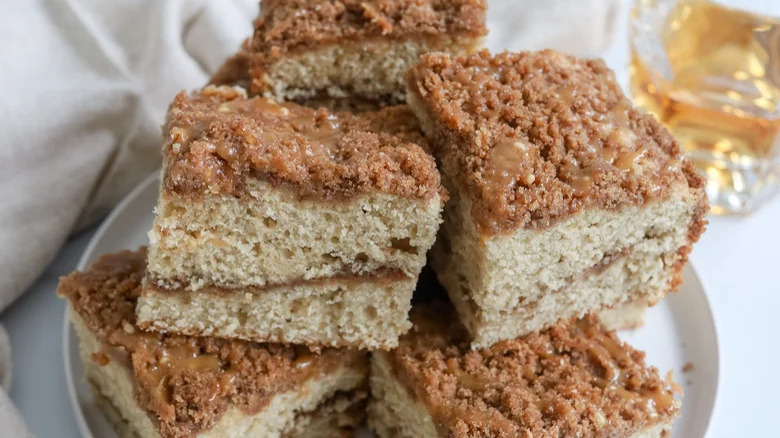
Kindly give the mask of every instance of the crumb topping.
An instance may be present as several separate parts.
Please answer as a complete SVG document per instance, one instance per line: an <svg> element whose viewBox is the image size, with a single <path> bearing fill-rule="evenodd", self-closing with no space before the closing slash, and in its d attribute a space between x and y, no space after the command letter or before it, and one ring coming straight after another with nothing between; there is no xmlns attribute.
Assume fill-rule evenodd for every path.
<svg viewBox="0 0 780 438"><path fill-rule="evenodd" d="M292 188L301 198L330 199L348 198L363 193L376 191L407 197L429 199L443 191L433 158L414 142L424 142L415 118L404 105L358 114L328 112L325 108L314 109L261 97L247 98L243 89L212 85L195 94L180 93L170 107L165 128L163 189L181 196L197 197L206 194L245 196L246 177L254 177Z"/></svg>
<svg viewBox="0 0 780 438"><path fill-rule="evenodd" d="M481 436L585 437L628 436L656 423L667 421L678 414L679 402L673 395L682 391L669 377L661 379L656 368L645 365L644 354L621 342L614 333L605 330L594 315L575 322L557 324L549 329L513 340L499 342L490 348L472 351L469 346L466 330L460 324L451 307L438 303L412 309L413 330L403 337L399 347L386 355L399 379L405 383L411 394L424 403L442 435L457 438Z"/></svg>
<svg viewBox="0 0 780 438"><path fill-rule="evenodd" d="M259 78L267 67L290 52L341 42L348 39L355 40L366 38L383 37L401 39L459 35L476 37L486 35L485 18L487 4L485 0L270 0L263 0L261 7L261 15L256 21L252 45L253 55L251 60L254 76Z"/></svg>
<svg viewBox="0 0 780 438"><path fill-rule="evenodd" d="M146 249L101 256L87 271L73 273L61 279L56 293L69 300L73 308L106 348L91 357L96 363L103 366L114 360L120 360L132 369L134 381L134 394L141 408L146 410L164 438L190 437L211 427L231 404L249 413L257 412L267 404L275 394L296 388L309 378L330 372L344 365L365 366L363 354L350 350L324 349L318 354L303 347L289 347L278 344L264 344L207 337L203 338L142 332L135 323L135 305L140 292L145 269Z"/></svg>
<svg viewBox="0 0 780 438"><path fill-rule="evenodd" d="M406 76L410 97L431 120L436 150L448 172L466 189L473 202L473 215L482 232L495 233L520 227L543 228L583 208L594 207L613 209L629 205L639 205L654 199L663 199L682 184L702 192L703 181L689 161L683 160L679 144L652 116L636 110L620 89L612 73L601 60L582 60L549 50L539 52L503 53L492 57L486 50L467 57L428 53Z"/></svg>
<svg viewBox="0 0 780 438"><path fill-rule="evenodd" d="M242 44L238 52L227 58L223 64L211 78L208 84L216 85L239 86L246 90L250 90L252 79L249 71L250 47L250 40L246 39Z"/></svg>

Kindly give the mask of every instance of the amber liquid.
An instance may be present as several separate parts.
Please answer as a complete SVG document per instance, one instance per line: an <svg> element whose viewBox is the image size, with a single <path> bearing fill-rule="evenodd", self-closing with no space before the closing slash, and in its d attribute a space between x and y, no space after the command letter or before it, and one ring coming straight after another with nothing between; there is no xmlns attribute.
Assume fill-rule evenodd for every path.
<svg viewBox="0 0 780 438"><path fill-rule="evenodd" d="M778 162L780 149L780 19L761 16L731 9L705 0L682 0L672 10L658 36L668 64L654 63L633 44L631 59L631 87L635 102L653 113L665 124L708 178L708 190L715 212L740 212L749 210L755 198L776 190ZM638 0L637 8L642 7L643 0Z"/></svg>

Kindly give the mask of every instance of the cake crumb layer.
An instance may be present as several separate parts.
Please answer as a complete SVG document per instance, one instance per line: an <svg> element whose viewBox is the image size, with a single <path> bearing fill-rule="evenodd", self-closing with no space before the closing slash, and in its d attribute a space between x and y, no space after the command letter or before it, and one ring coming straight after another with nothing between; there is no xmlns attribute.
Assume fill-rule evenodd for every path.
<svg viewBox="0 0 780 438"><path fill-rule="evenodd" d="M226 290L222 288L205 288L194 292L181 289L175 292L147 284L138 302L136 312L139 327L152 331L249 340L259 342L275 342L307 345L311 348L334 347L376 350L381 349L387 350L397 346L398 338L411 327L408 317L410 302L417 279L401 276L373 278L362 277L346 280L335 279L279 286L257 293L241 290Z"/></svg>

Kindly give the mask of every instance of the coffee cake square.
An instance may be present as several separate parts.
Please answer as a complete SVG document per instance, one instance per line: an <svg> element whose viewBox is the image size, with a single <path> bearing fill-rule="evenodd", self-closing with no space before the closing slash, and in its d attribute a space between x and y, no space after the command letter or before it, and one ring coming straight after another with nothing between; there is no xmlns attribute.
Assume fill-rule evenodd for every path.
<svg viewBox="0 0 780 438"><path fill-rule="evenodd" d="M419 144L425 143L415 116L403 105L361 114L332 113L261 97L247 98L241 88L210 86L199 92L179 94L171 106L166 124L161 190L150 240L147 280L138 308L139 324L147 329L194 335L211 335L260 341L368 348L391 348L410 325L407 318L412 292L440 224L445 194L433 159Z"/></svg>
<svg viewBox="0 0 780 438"><path fill-rule="evenodd" d="M407 74L407 100L432 142L444 183L452 196L444 211L444 224L432 256L434 267L479 348L542 329L558 321L613 307L653 302L678 286L691 246L702 233L708 208L702 180L670 134L651 116L634 109L617 84L612 73L601 60L582 60L549 50L540 52L506 53L492 56L485 51L469 56L429 54Z"/></svg>
<svg viewBox="0 0 780 438"><path fill-rule="evenodd" d="M398 348L392 351L372 353L368 423L380 438L563 437L658 438L668 436L673 421L679 414L679 387L669 377L662 379L655 368L645 364L644 354L621 342L614 333L607 331L592 315L580 320L558 323L544 331L497 343L489 348L474 350L470 347L468 334L449 305L435 303L415 308L411 313L415 328L403 337Z"/></svg>
<svg viewBox="0 0 780 438"><path fill-rule="evenodd" d="M232 437L251 436L274 438L289 437L351 437L356 426L362 421L366 395L368 364L366 354L354 350L322 349L318 354L306 348L210 338L148 333L138 328L134 311L139 296L146 263L146 250L135 250L101 256L87 271L73 273L61 279L57 293L68 301L68 313L80 340L80 351L88 381L101 408L114 424L121 437L136 438Z"/></svg>
<svg viewBox="0 0 780 438"><path fill-rule="evenodd" d="M470 53L479 48L486 33L485 16L487 4L486 0L368 0L264 0L261 5L261 14L255 25L250 58L253 90L283 100L301 100L323 95L331 98L360 97L381 101L398 102L404 98L403 75L424 53L438 51L456 53Z"/></svg>

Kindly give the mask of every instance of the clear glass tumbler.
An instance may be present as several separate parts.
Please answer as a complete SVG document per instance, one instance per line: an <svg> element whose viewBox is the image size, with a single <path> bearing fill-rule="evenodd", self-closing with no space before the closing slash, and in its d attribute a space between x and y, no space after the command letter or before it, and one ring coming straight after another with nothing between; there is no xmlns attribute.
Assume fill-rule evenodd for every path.
<svg viewBox="0 0 780 438"><path fill-rule="evenodd" d="M681 143L689 156L707 177L707 190L714 213L748 213L779 190L780 182L780 18L734 9L709 0L636 0L630 19L631 65L631 91L637 104L655 114Z"/></svg>

